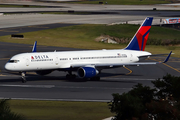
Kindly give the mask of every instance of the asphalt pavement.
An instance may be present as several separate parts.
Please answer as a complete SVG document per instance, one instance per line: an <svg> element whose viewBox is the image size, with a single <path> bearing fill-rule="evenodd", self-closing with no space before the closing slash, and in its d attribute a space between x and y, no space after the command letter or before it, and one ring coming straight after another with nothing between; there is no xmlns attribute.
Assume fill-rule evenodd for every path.
<svg viewBox="0 0 180 120"><path fill-rule="evenodd" d="M65 75L68 73L56 71L46 76L41 76L37 75L33 72L27 73L28 78L25 84L21 83L21 76L17 73L5 71L4 66L5 64L13 55L24 52L31 52L33 44L31 45L10 43L0 42L0 98L25 99L53 100L78 101L98 101L109 102L112 98L112 93L119 93L128 92L135 85L139 83L153 87L152 81L162 77L168 73L179 77L180 71L180 59L171 57L168 63L155 65L145 66L129 66L113 69L107 69L102 71L101 77L101 81L84 81L77 79L69 81L65 79ZM119 22L123 22L135 20L143 20L148 14L156 18L165 18L174 16L175 17L179 17L179 12L175 11L147 11L152 10L155 6L159 10L179 10L179 6L174 7L174 6L149 5L141 6L141 7L137 5L133 6L109 5L79 5L75 4L71 5L65 4L47 4L51 6L57 6L50 8L0 8L0 10L4 12L35 11L66 11L70 10L81 11L86 11L90 12L95 11L115 12L118 14L108 14L70 15L60 14L62 15L42 14L28 14L6 15L0 15L0 35L23 34L24 32L28 32L59 27L60 27L78 24L110 24ZM58 50L56 51L71 50L79 50L77 49L56 47L42 46L38 46L36 50L40 52L47 51L51 51ZM155 57L145 61L164 61L165 57ZM139 12L139 10L147 10L143 11ZM33 2L28 4L34 4ZM127 10L129 11L122 11Z"/></svg>
<svg viewBox="0 0 180 120"><path fill-rule="evenodd" d="M4 69L5 64L13 55L24 52L31 52L33 44L31 45L10 43L0 42L0 98L23 99L31 99L48 100L83 101L99 101L106 102L112 99L112 93L118 93L122 94L123 92L127 92L132 89L133 86L139 83L149 86L153 87L151 81L161 78L168 73L179 77L180 71L180 59L171 57L168 63L164 64L152 65L148 66L128 66L119 68L102 70L101 76L101 81L83 81L80 79L75 79L70 81L65 78L67 73L63 72L56 71L46 76L40 76L33 72L27 73L27 83L21 83L21 77L19 73L9 72ZM73 50L80 50L78 49L57 47L43 46L37 46L37 51L41 52L58 50L56 51ZM155 57L145 61L164 61L165 57ZM18 28L14 29L19 32Z"/></svg>

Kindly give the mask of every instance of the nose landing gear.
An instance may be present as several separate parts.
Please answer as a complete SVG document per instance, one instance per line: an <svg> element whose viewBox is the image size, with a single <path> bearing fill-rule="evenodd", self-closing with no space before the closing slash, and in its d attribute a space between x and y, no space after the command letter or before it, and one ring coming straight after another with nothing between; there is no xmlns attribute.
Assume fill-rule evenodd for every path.
<svg viewBox="0 0 180 120"><path fill-rule="evenodd" d="M27 82L26 77L26 72L21 72L22 82L22 83L26 83Z"/></svg>

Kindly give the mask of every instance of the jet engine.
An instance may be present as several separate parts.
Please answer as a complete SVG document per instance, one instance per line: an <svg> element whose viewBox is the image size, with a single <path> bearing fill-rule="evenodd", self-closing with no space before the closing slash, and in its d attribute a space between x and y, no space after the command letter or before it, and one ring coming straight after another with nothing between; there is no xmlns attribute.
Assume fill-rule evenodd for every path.
<svg viewBox="0 0 180 120"><path fill-rule="evenodd" d="M43 70L41 71L36 71L36 74L44 76L42 75L45 75L49 74L53 71L51 70Z"/></svg>
<svg viewBox="0 0 180 120"><path fill-rule="evenodd" d="M78 76L81 78L91 78L95 76L100 72L93 67L82 67L78 69L77 72Z"/></svg>

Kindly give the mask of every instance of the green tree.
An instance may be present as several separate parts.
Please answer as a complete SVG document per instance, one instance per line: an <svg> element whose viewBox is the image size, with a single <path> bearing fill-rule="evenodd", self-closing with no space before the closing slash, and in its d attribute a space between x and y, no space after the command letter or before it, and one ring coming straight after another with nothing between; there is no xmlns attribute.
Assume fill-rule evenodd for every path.
<svg viewBox="0 0 180 120"><path fill-rule="evenodd" d="M180 120L180 93L179 95L180 87L180 77L176 77L169 74L167 74L167 75L162 78L164 79L159 79L152 81L153 85L154 83L155 89L153 89L147 86L143 86L142 84L138 84L134 86L132 90L131 89L128 93L124 93L121 95L117 94L113 94L113 99L112 101L108 103L111 112L116 114L114 118L114 120Z"/></svg>
<svg viewBox="0 0 180 120"><path fill-rule="evenodd" d="M127 93L123 93L122 95L117 94L113 94L113 99L112 101L108 103L110 108L111 112L116 114L114 120L124 120L128 119L128 120L140 118L147 113L146 104L146 103L150 103L153 98L155 89L151 89L150 87L146 86L142 86L142 84L137 84L139 85L134 86L132 90Z"/></svg>
<svg viewBox="0 0 180 120"><path fill-rule="evenodd" d="M3 100L5 99L1 100L0 101L0 120L25 120L24 116L23 116L19 114L17 114L11 111L10 107L8 103L8 100Z"/></svg>
<svg viewBox="0 0 180 120"><path fill-rule="evenodd" d="M180 119L180 93L179 95L180 87L180 77L169 75L171 74L167 74L167 75L162 78L164 79L159 79L155 81L152 81L152 82L157 89L159 91L156 93L156 97L160 100L167 101L172 107L174 109L170 111L175 111L175 113L173 112L171 113L176 114L174 115Z"/></svg>
<svg viewBox="0 0 180 120"><path fill-rule="evenodd" d="M146 108L148 111L149 118L153 119L154 120L180 120L180 111L173 106L167 101L163 100L164 101L158 100L155 100L151 101L152 102L146 104ZM145 118L144 120L146 120Z"/></svg>
<svg viewBox="0 0 180 120"><path fill-rule="evenodd" d="M138 83L139 84L135 85L131 91L129 91L130 94L134 96L138 96L141 100L144 106L146 103L152 102L151 101L154 97L156 89L152 89L148 86L143 86L142 84Z"/></svg>
<svg viewBox="0 0 180 120"><path fill-rule="evenodd" d="M172 99L172 98L176 100L178 103L180 99L180 93L179 95L180 87L180 77L173 76L169 74L167 74L167 75L162 78L164 79L158 79L154 81L152 81L152 82L157 89L159 91L156 94L156 96L160 99Z"/></svg>
<svg viewBox="0 0 180 120"><path fill-rule="evenodd" d="M121 95L117 94L113 94L114 99L113 100L110 104L109 102L109 106L111 110L111 112L116 113L116 115L114 119L115 120L119 120L130 119L134 117L136 118L139 117L144 110L144 107L140 99L136 96L132 96L132 95L128 93L125 93Z"/></svg>

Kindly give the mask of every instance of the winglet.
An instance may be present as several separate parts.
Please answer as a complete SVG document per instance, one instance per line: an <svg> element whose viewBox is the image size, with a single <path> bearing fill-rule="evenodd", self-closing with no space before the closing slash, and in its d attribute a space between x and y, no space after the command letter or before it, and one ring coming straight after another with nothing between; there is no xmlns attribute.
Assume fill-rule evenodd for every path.
<svg viewBox="0 0 180 120"><path fill-rule="evenodd" d="M171 55L172 51L171 51L163 63L166 63L169 59Z"/></svg>
<svg viewBox="0 0 180 120"><path fill-rule="evenodd" d="M36 49L37 41L35 41L32 51L32 52L36 52Z"/></svg>

